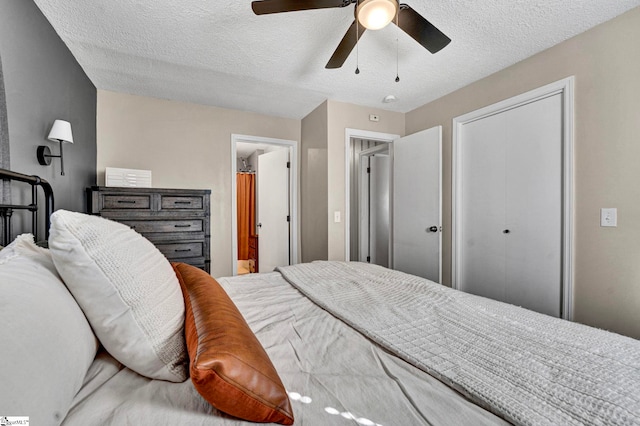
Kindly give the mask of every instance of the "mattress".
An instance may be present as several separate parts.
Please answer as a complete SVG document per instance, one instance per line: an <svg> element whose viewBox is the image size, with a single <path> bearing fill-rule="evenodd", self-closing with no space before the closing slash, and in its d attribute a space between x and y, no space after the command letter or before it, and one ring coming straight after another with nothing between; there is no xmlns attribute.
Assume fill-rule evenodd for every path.
<svg viewBox="0 0 640 426"><path fill-rule="evenodd" d="M277 272L218 279L232 298L270 357L289 393L297 425L484 425L500 425L506 422L471 402L435 378L395 356L312 302L293 287ZM96 358L62 425L69 426L140 424L238 425L246 423L219 412L200 397L189 380L182 383L172 383L145 378L124 367L105 352L101 352Z"/></svg>

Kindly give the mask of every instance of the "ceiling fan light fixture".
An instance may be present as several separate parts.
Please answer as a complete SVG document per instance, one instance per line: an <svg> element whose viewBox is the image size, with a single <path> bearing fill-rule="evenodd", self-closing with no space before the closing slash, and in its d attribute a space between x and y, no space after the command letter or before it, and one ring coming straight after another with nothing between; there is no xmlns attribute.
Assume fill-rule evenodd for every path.
<svg viewBox="0 0 640 426"><path fill-rule="evenodd" d="M358 3L356 12L357 18L361 25L370 30L375 30L383 28L389 24L395 17L398 11L398 2L395 0L364 0Z"/></svg>

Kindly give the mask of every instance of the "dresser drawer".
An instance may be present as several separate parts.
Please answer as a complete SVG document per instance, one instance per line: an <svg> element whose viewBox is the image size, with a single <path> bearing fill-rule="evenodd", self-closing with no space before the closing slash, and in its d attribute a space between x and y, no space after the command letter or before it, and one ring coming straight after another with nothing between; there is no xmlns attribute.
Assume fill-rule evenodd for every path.
<svg viewBox="0 0 640 426"><path fill-rule="evenodd" d="M159 233L192 232L202 232L204 228L202 219L186 219L184 220L118 220L122 223L143 234L148 233Z"/></svg>
<svg viewBox="0 0 640 426"><path fill-rule="evenodd" d="M177 262L184 263L209 271L210 267L209 263L207 261L206 262L204 257L196 257L192 258L178 258L174 259L170 258L167 259L171 262Z"/></svg>
<svg viewBox="0 0 640 426"><path fill-rule="evenodd" d="M164 256L172 260L192 257L203 257L203 242L185 242L183 243L155 243L156 246Z"/></svg>
<svg viewBox="0 0 640 426"><path fill-rule="evenodd" d="M118 194L104 194L102 197L102 201L103 209L107 209L111 210L115 209L119 210L128 209L151 210L152 202L152 194L124 194L126 195Z"/></svg>
<svg viewBox="0 0 640 426"><path fill-rule="evenodd" d="M185 210L183 209L192 210L202 210L204 206L203 197L199 196L173 196L161 195L161 209L166 210L178 210L176 209Z"/></svg>

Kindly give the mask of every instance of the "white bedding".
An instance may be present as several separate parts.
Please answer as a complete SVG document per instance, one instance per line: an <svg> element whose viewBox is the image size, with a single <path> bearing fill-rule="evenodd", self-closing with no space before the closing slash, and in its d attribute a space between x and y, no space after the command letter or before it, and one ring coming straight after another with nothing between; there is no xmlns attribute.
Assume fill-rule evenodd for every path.
<svg viewBox="0 0 640 426"><path fill-rule="evenodd" d="M388 352L310 301L283 279L279 272L219 279L268 353L290 395L297 425L404 425L494 425L507 423L472 403L439 381ZM92 366L82 389L76 397L63 425L146 425L165 424L188 425L230 425L247 424L218 412L199 396L188 379L185 383L172 383L147 379L122 366L106 353L100 353Z"/></svg>
<svg viewBox="0 0 640 426"><path fill-rule="evenodd" d="M640 425L640 344L637 340L537 313L511 305L456 291L424 279L364 263L315 262L279 268L285 278L311 299L388 349L461 391L477 402L516 424L530 425Z"/></svg>

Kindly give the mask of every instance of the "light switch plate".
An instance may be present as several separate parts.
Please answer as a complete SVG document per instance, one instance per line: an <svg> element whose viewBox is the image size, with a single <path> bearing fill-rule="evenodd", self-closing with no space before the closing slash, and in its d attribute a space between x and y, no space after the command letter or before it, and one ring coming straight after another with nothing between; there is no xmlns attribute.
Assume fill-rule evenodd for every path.
<svg viewBox="0 0 640 426"><path fill-rule="evenodd" d="M335 211L334 214L334 222L337 223L341 222L341 216L340 211Z"/></svg>
<svg viewBox="0 0 640 426"><path fill-rule="evenodd" d="M617 208L602 208L601 211L601 218L600 216L601 221L600 226L603 227L617 227Z"/></svg>

